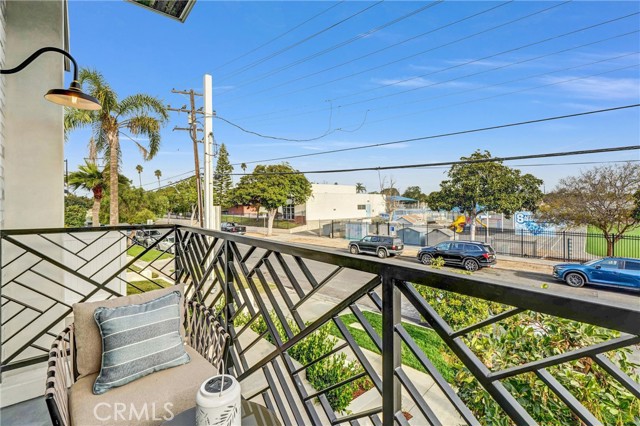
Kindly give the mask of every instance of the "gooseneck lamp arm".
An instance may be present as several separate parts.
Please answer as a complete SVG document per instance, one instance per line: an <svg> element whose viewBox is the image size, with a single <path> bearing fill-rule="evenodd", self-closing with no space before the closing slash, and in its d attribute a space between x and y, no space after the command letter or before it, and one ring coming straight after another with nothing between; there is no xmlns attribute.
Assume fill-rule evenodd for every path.
<svg viewBox="0 0 640 426"><path fill-rule="evenodd" d="M45 47L36 51L15 68L0 70L0 74L13 74L21 71L42 54L48 52L56 52L61 54L68 58L73 63L73 80L70 85L69 89L52 89L45 95L45 99L54 103L79 109L96 110L102 109L100 103L97 99L82 92L78 79L78 66L76 60L65 50L54 47Z"/></svg>

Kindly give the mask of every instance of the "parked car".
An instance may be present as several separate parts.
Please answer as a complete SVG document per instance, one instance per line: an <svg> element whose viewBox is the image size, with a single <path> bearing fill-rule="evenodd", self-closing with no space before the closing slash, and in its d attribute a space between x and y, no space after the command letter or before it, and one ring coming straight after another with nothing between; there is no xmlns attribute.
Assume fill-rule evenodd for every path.
<svg viewBox="0 0 640 426"><path fill-rule="evenodd" d="M586 284L591 284L614 287L629 289L640 291L640 259L612 257L589 261L582 264L576 263L558 264L553 267L553 277L564 282L573 287L581 287Z"/></svg>
<svg viewBox="0 0 640 426"><path fill-rule="evenodd" d="M349 251L353 254L364 253L377 255L380 258L385 258L391 255L398 255L402 253L403 249L403 243L401 239L388 236L383 236L371 235L365 237L358 241L349 242Z"/></svg>
<svg viewBox="0 0 640 426"><path fill-rule="evenodd" d="M156 247L157 249L161 251L165 251L168 253L175 254L176 251L175 246L175 237L176 236L172 235L161 240Z"/></svg>
<svg viewBox="0 0 640 426"><path fill-rule="evenodd" d="M222 222L221 225L221 230L227 232L237 233L243 235L246 233L246 227L244 226L238 225L237 223L233 222Z"/></svg>
<svg viewBox="0 0 640 426"><path fill-rule="evenodd" d="M422 247L418 252L417 257L420 262L427 265L431 263L431 259L436 258L442 258L446 264L461 266L470 271L477 271L483 267L487 267L493 265L497 262L495 251L490 245L483 242L467 241L446 241L433 246Z"/></svg>
<svg viewBox="0 0 640 426"><path fill-rule="evenodd" d="M162 237L163 233L158 230L149 230L139 229L141 230L136 230L133 239L133 243L140 245L144 247L149 247Z"/></svg>

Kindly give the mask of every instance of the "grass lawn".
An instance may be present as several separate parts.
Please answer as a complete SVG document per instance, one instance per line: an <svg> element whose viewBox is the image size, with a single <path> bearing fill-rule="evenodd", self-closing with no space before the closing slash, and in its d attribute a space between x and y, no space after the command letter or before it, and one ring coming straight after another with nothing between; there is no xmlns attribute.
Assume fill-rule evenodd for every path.
<svg viewBox="0 0 640 426"><path fill-rule="evenodd" d="M227 215L222 215L220 219L224 222L234 222L240 225L260 227L264 227L265 223L265 219L261 218L252 218L239 216ZM289 229L294 228L300 225L293 222L280 220L274 220L274 228L283 229Z"/></svg>
<svg viewBox="0 0 640 426"><path fill-rule="evenodd" d="M160 255L159 259L170 259L174 257L174 256L168 253L161 254L163 252L152 249L144 255L139 259L146 262L150 262L154 260ZM141 246L137 245L133 245L127 250L127 254L134 257L138 255L146 249Z"/></svg>
<svg viewBox="0 0 640 426"><path fill-rule="evenodd" d="M139 272L138 273L142 271L142 268L139 267L134 264L132 264L128 269L135 272Z"/></svg>
<svg viewBox="0 0 640 426"><path fill-rule="evenodd" d="M449 383L453 382L454 376L454 372L444 359L443 355L446 349L446 345L441 340L436 333L431 330L408 323L402 322L402 324L412 338L438 370ZM360 323L353 314L345 314L340 317L356 341L360 346L373 352L380 353L377 347L365 331L352 326ZM402 347L402 363L418 370L426 373L426 371L407 346L403 342ZM382 335L382 315L366 311L362 313L379 335ZM339 338L343 338L335 324L331 323L331 334Z"/></svg>
<svg viewBox="0 0 640 426"><path fill-rule="evenodd" d="M625 239L618 241L615 245L615 256L626 257L640 257L640 227L639 227L625 233L626 236L634 236L639 238L629 239ZM586 247L587 253L603 257L607 255L607 244L605 238L596 235L602 235L602 232L595 227L589 226Z"/></svg>
<svg viewBox="0 0 640 426"><path fill-rule="evenodd" d="M135 281L127 284L127 295L137 294L158 289L160 288L157 284L161 285L163 288L172 285L172 284L168 282L161 279L154 279L155 283L151 281L147 280Z"/></svg>

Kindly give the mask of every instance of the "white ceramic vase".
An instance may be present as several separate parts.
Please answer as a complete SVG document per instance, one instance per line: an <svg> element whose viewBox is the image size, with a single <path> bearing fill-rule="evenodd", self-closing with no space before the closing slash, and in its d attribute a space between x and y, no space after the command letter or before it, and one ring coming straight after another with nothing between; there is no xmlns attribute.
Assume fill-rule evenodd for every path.
<svg viewBox="0 0 640 426"><path fill-rule="evenodd" d="M196 426L241 426L241 389L240 385L235 378L229 375L218 375L210 378L201 385L196 397Z"/></svg>

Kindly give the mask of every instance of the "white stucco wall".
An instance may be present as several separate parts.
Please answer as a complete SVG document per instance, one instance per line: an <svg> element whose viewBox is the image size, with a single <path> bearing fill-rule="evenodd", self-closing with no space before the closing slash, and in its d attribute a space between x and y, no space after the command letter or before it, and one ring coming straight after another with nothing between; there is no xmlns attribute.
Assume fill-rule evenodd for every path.
<svg viewBox="0 0 640 426"><path fill-rule="evenodd" d="M0 86L0 194L2 229L63 227L64 222L64 166L63 108L42 98L49 89L64 87L64 60L61 54L45 53L19 73L3 76L3 82ZM3 68L13 68L42 46L64 47L64 4L62 0L40 1L1 1L0 39L4 61ZM44 394L45 363L2 373L0 404L5 406ZM12 345L24 344L29 338L29 327L52 320L44 315L36 316L33 310L28 310L2 325L2 336L17 336L2 348L3 360ZM2 295L16 299L29 306L39 306L52 301L9 281L11 268L2 269L2 285L8 283L1 291ZM63 280L62 274L46 262L39 266L39 272L56 280ZM2 259L12 259L21 250L5 242L2 246ZM56 300L65 300L64 292L56 286L45 293ZM8 318L16 303L7 303L2 310L3 318ZM21 358L43 354L29 349ZM48 337L36 342L44 347L52 342ZM46 245L34 240L32 248L40 250ZM30 256L24 256L23 262L34 261ZM54 241L62 244L62 238L54 237ZM20 267L19 262L14 262L11 267ZM24 325L29 325L24 331L19 332Z"/></svg>
<svg viewBox="0 0 640 426"><path fill-rule="evenodd" d="M4 215L4 227L8 229L60 227L64 226L64 163L63 108L44 99L44 95L50 88L64 88L64 57L56 53L45 53L19 73L5 76L5 105L3 109L5 118L4 181L5 198L3 203ZM54 1L10 1L6 3L6 33L5 66L13 68L38 49L47 46L63 48L64 26L64 10L62 0Z"/></svg>
<svg viewBox="0 0 640 426"><path fill-rule="evenodd" d="M317 220L346 219L351 219L373 217L377 216L384 211L385 205L383 197L378 194L357 194L355 185L339 185L313 184L312 187L313 192L311 197L304 206L296 206L296 215L304 211L306 215L307 222ZM363 210L358 209L359 205L368 206Z"/></svg>

